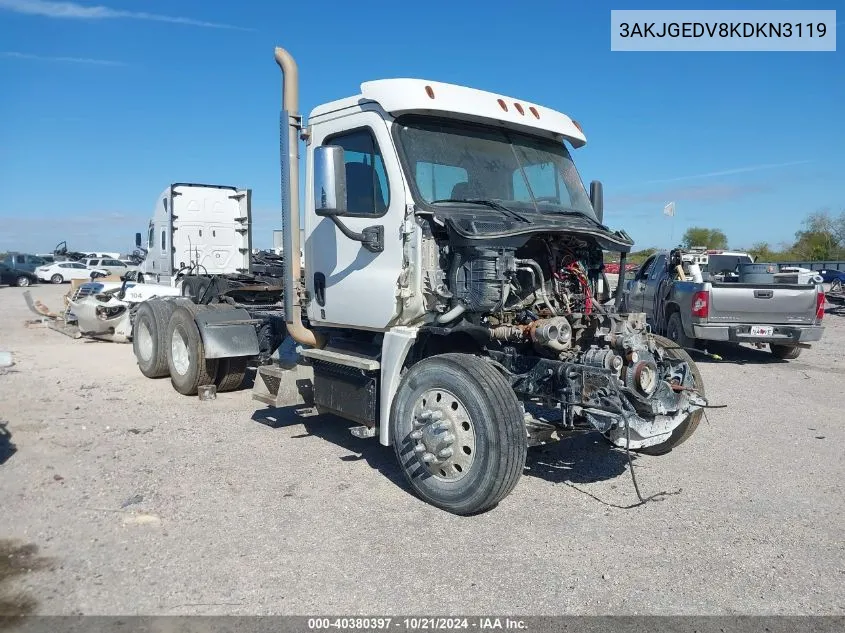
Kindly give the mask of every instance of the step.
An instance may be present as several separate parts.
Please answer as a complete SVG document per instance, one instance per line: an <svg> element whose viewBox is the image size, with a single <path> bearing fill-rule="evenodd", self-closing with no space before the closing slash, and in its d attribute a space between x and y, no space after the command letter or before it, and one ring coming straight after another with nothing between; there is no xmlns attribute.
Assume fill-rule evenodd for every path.
<svg viewBox="0 0 845 633"><path fill-rule="evenodd" d="M280 407L306 405L313 406L313 368L299 365L292 369L286 369L272 365L258 366L258 368L252 391L253 400L259 401L271 406Z"/></svg>
<svg viewBox="0 0 845 633"><path fill-rule="evenodd" d="M318 349L310 348L301 351L301 355L307 358L368 371L375 371L380 368L380 364L377 360L363 356L356 355L324 349Z"/></svg>

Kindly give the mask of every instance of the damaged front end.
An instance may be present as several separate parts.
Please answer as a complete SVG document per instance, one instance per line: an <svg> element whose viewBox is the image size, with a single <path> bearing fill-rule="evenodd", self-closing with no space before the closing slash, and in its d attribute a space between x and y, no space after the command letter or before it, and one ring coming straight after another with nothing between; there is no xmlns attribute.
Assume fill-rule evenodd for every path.
<svg viewBox="0 0 845 633"><path fill-rule="evenodd" d="M526 404L526 421L529 431L555 427L560 434L580 430L597 430L617 447L639 450L676 445L681 435L688 436L697 423L707 403L699 373L689 356L672 342L649 333L642 314L594 314L586 319L575 320L575 326L583 325L585 346L569 346L564 350L553 349L554 354L535 356L519 353L506 345L487 352L509 379L513 388ZM553 324L534 322L528 335L549 350L548 333ZM532 402L539 410L560 409L562 415L553 420L532 415Z"/></svg>
<svg viewBox="0 0 845 633"><path fill-rule="evenodd" d="M130 304L117 298L111 291L89 295L76 300L70 300L69 305L76 319L80 334L86 337L118 343L127 343L131 341L132 326Z"/></svg>

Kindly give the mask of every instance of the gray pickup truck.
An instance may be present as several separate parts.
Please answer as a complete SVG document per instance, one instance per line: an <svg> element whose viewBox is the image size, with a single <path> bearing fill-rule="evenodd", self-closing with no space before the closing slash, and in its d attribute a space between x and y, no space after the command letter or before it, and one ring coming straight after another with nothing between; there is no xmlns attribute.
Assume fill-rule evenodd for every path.
<svg viewBox="0 0 845 633"><path fill-rule="evenodd" d="M822 285L787 283L743 283L743 277L702 267L701 281L682 280L677 272L677 264L688 270L681 251L657 252L643 264L633 279L625 282L623 303L627 312L644 312L653 330L687 348L699 347L703 341L755 344L758 348L768 343L771 354L782 359L795 359L809 342L820 340L824 329L821 323L824 313L825 297ZM740 270L743 264L752 264L751 257L739 255L729 268Z"/></svg>

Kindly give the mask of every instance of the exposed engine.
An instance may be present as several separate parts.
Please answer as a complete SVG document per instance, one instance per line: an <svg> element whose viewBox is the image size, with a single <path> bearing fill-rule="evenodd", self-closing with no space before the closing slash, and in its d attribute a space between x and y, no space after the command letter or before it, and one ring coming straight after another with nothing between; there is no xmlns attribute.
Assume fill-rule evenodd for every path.
<svg viewBox="0 0 845 633"><path fill-rule="evenodd" d="M437 323L470 333L478 340L484 339L487 353L510 377L514 390L524 398L562 409L558 427L573 428L583 422L607 435L616 445L639 448L663 442L702 400L695 392L689 367L680 354L666 351L650 334L643 314L618 315L608 303L610 294L603 272L602 250L588 239L571 236L536 236L522 246L446 247L440 256L440 271L428 273L428 304L441 313Z"/></svg>

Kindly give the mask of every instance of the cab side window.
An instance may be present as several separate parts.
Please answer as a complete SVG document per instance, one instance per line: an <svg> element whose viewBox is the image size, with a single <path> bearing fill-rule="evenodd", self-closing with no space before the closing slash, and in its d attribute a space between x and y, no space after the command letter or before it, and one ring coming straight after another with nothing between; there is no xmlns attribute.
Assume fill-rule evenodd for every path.
<svg viewBox="0 0 845 633"><path fill-rule="evenodd" d="M383 158L373 133L368 127L329 137L324 141L324 145L340 146L344 149L347 195L347 215L362 217L379 217L386 213L389 202L389 190Z"/></svg>
<svg viewBox="0 0 845 633"><path fill-rule="evenodd" d="M657 278L661 272L665 268L666 256L664 255L660 255L654 260L654 264L651 268L649 275L649 279L653 280Z"/></svg>
<svg viewBox="0 0 845 633"><path fill-rule="evenodd" d="M643 280L647 278L651 271L656 259L656 256L652 256L646 260L638 272L636 278L638 280Z"/></svg>

